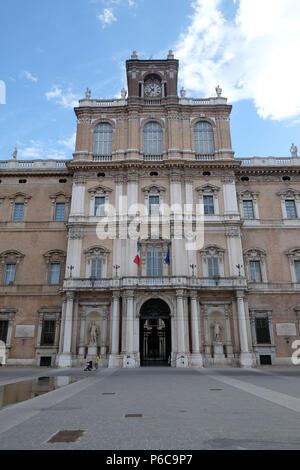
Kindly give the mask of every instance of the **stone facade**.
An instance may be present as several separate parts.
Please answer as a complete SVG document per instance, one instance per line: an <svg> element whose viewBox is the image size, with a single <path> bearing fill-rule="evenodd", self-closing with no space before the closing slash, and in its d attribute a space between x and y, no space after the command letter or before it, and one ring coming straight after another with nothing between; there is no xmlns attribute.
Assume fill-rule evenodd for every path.
<svg viewBox="0 0 300 470"><path fill-rule="evenodd" d="M0 339L6 343L7 364L79 366L99 354L101 367L137 367L141 365L169 364L174 367L200 367L226 364L247 367L262 363L282 364L291 362L293 340L300 338L300 158L234 159L230 134L231 107L222 95L205 99L193 99L177 93L178 62L170 52L167 60L140 60L134 55L127 62L128 96L123 91L121 99L95 100L88 94L75 109L77 120L77 138L73 159L66 162L13 160L0 162L0 222L2 234L0 242L1 279L0 294ZM92 339L90 331L92 323L96 328ZM188 237L192 233L197 236L192 242Z"/></svg>

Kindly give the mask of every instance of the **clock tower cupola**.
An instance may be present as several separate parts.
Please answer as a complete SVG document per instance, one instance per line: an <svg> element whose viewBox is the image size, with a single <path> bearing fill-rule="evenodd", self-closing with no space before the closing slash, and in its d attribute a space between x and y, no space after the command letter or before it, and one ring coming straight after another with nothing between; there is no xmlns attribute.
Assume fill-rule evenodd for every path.
<svg viewBox="0 0 300 470"><path fill-rule="evenodd" d="M128 99L137 100L177 100L178 98L177 90L178 78L178 70L179 62L174 57L172 51L170 51L166 60L155 60L151 59L147 60L139 60L135 50L130 58L132 59L126 61L126 65L128 89Z"/></svg>

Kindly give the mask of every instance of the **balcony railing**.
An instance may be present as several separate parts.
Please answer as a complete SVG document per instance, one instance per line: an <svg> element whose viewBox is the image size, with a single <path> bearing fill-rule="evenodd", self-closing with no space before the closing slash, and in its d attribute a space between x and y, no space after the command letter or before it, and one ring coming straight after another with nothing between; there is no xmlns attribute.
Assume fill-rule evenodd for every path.
<svg viewBox="0 0 300 470"><path fill-rule="evenodd" d="M225 289L229 290L237 288L247 288L247 279L239 277L217 278L216 279L208 278L181 276L164 276L162 277L129 277L101 279L85 279L81 278L65 279L63 287L64 290L85 290L98 289L102 290L126 288L177 288L188 288Z"/></svg>
<svg viewBox="0 0 300 470"><path fill-rule="evenodd" d="M163 155L159 154L161 155L150 155L144 154L144 161L163 161Z"/></svg>
<svg viewBox="0 0 300 470"><path fill-rule="evenodd" d="M199 161L208 161L215 160L215 155L213 154L196 154L195 157L196 160Z"/></svg>
<svg viewBox="0 0 300 470"><path fill-rule="evenodd" d="M93 161L98 162L112 161L112 155L93 155Z"/></svg>

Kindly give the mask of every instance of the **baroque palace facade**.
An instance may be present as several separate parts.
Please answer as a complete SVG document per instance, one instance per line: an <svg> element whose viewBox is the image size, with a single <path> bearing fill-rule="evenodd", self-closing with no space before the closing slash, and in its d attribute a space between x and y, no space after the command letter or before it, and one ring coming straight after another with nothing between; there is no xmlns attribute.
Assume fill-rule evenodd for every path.
<svg viewBox="0 0 300 470"><path fill-rule="evenodd" d="M101 367L134 367L165 364L174 367L206 367L223 364L246 367L262 364L291 364L293 341L300 338L300 159L295 152L287 158L234 158L230 133L230 107L218 86L215 97L200 100L186 97L184 89L177 93L178 63L170 50L167 60L139 60L135 52L126 63L128 91L122 90L121 99L103 100L92 99L90 89L75 110L77 121L76 147L72 160L12 160L0 162L0 222L1 232L0 339L6 344L6 363L13 365L48 365L62 367L80 366L99 354Z"/></svg>

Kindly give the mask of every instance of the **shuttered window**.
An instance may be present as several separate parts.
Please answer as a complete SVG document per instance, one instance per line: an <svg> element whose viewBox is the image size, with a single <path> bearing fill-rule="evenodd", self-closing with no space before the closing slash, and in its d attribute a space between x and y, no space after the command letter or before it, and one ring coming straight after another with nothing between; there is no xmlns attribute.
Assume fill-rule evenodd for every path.
<svg viewBox="0 0 300 470"><path fill-rule="evenodd" d="M162 267L163 255L162 251L158 250L148 250L147 253L147 276L156 277L161 277L162 275Z"/></svg>
<svg viewBox="0 0 300 470"><path fill-rule="evenodd" d="M194 127L194 139L195 153L202 155L210 154L214 154L215 150L214 145L214 138L213 129L209 122L198 122Z"/></svg>
<svg viewBox="0 0 300 470"><path fill-rule="evenodd" d="M243 217L246 219L254 219L254 212L253 201L251 200L243 200Z"/></svg>
<svg viewBox="0 0 300 470"><path fill-rule="evenodd" d="M250 276L252 281L255 282L262 282L261 265L259 260L251 261L249 262L250 268Z"/></svg>
<svg viewBox="0 0 300 470"><path fill-rule="evenodd" d="M269 323L267 318L257 318L255 319L255 323L257 342L259 344L269 344L271 343L269 327Z"/></svg>
<svg viewBox="0 0 300 470"><path fill-rule="evenodd" d="M147 155L161 155L163 152L163 133L162 128L160 124L156 122L149 122L144 126L143 133L143 153Z"/></svg>
<svg viewBox="0 0 300 470"><path fill-rule="evenodd" d="M19 222L23 221L24 209L24 203L15 203L14 207L13 218L13 222Z"/></svg>
<svg viewBox="0 0 300 470"><path fill-rule="evenodd" d="M5 279L5 285L10 285L8 284L14 283L15 279L16 268L16 264L14 263L10 263L12 264L6 264Z"/></svg>
<svg viewBox="0 0 300 470"><path fill-rule="evenodd" d="M213 196L209 195L204 195L203 198L204 210L204 214L207 215L213 215L214 213L214 200Z"/></svg>
<svg viewBox="0 0 300 470"><path fill-rule="evenodd" d="M214 278L219 276L219 259L216 257L208 257L207 259L208 273L208 277L210 278Z"/></svg>
<svg viewBox="0 0 300 470"><path fill-rule="evenodd" d="M299 260L295 260L294 262L295 272L296 282L300 282L300 262Z"/></svg>
<svg viewBox="0 0 300 470"><path fill-rule="evenodd" d="M93 153L95 155L112 155L113 130L111 125L107 123L101 123L96 126L94 130Z"/></svg>
<svg viewBox="0 0 300 470"><path fill-rule="evenodd" d="M65 219L65 203L56 203L55 208L55 221L64 221Z"/></svg>
<svg viewBox="0 0 300 470"><path fill-rule="evenodd" d="M41 345L54 345L55 339L55 333L56 321L54 320L43 320L41 338Z"/></svg>
<svg viewBox="0 0 300 470"><path fill-rule="evenodd" d="M60 283L60 276L61 264L59 263L51 263L50 270L50 284L54 284L55 285Z"/></svg>
<svg viewBox="0 0 300 470"><path fill-rule="evenodd" d="M101 279L103 276L103 261L102 257L96 257L91 259L91 277L97 279Z"/></svg>

